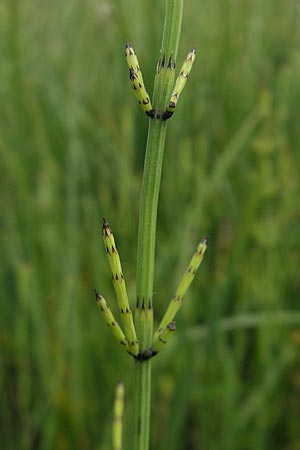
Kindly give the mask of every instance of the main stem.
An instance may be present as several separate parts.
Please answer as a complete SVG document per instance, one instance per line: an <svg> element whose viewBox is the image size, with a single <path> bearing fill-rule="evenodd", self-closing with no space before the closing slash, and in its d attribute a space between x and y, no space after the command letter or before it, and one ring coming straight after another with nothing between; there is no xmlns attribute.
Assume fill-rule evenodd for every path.
<svg viewBox="0 0 300 450"><path fill-rule="evenodd" d="M167 126L167 122L162 120L161 116L158 112L154 119L149 119L149 125L145 159L140 205L138 240L137 273L137 301L135 319L141 353L146 352L150 347L152 342L153 322L153 309L152 305L154 270L157 210ZM166 0L166 9L161 52L154 83L153 108L157 111L164 111L168 103L174 85L175 65L181 28L183 0ZM142 359L135 361L135 407L134 430L134 450L149 450L150 413L151 375L151 359Z"/></svg>

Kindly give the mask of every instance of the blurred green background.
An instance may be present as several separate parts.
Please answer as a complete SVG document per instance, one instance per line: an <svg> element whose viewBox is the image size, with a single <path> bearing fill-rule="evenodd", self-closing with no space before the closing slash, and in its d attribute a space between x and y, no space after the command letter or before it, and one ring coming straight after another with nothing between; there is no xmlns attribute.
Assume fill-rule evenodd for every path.
<svg viewBox="0 0 300 450"><path fill-rule="evenodd" d="M300 5L298 0L186 0L178 60L179 65L192 46L197 48L197 57L189 82L169 124L158 215L157 258L154 302L156 322L160 319L198 241L208 232L211 238L205 259L177 321L177 335L153 362L152 450L300 450L300 300ZM138 53L148 91L152 92L154 73L159 54L165 4L160 0L64 0L2 0L0 7L0 180L1 303L0 310L0 450L111 450L112 404L116 382L122 378L126 389L125 449L130 450L133 362L114 342L95 305L93 288L97 288L115 308L115 301L101 236L101 223L103 214L114 229L130 296L134 305L138 208L148 119L140 110L130 86L124 54L125 39L130 41ZM231 326L225 326L224 318L232 318Z"/></svg>

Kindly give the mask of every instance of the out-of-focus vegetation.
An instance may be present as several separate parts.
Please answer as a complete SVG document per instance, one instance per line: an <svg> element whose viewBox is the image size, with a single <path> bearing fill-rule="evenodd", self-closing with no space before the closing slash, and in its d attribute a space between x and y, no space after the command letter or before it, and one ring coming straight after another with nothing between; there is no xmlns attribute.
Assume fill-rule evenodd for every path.
<svg viewBox="0 0 300 450"><path fill-rule="evenodd" d="M125 381L126 449L130 450L132 360L121 351L110 335L94 303L94 286L113 304L115 300L101 239L101 216L108 218L116 237L132 303L135 295L136 247L139 196L148 119L141 111L131 91L124 55L125 38L131 42L138 53L148 91L152 90L154 73L160 47L164 1L39 0L4 0L0 6L0 180L1 305L0 310L0 449L6 450L111 450L111 424L115 383L120 377ZM188 85L169 124L158 219L157 260L154 305L158 322L199 239L209 232L210 242L203 264L177 321L177 335L153 362L152 449L161 450L300 450L300 327L283 322L277 312L288 311L300 315L300 6L298 0L186 0L178 65L192 46L197 48L197 57ZM253 318L252 326L219 333L220 318L239 317L246 314ZM197 341L197 327L206 325L207 335ZM277 314L278 319L258 321L262 314Z"/></svg>

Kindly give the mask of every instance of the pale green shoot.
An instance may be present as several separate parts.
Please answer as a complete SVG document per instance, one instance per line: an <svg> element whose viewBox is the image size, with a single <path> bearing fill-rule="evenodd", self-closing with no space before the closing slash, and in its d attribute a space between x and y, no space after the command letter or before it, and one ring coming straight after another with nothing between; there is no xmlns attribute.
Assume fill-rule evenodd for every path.
<svg viewBox="0 0 300 450"><path fill-rule="evenodd" d="M116 392L114 406L114 415L112 435L113 439L113 450L122 450L122 431L123 425L122 427L124 404L124 386L122 382L119 382L116 387Z"/></svg>
<svg viewBox="0 0 300 450"><path fill-rule="evenodd" d="M130 308L124 276L123 276L121 264L119 256L112 231L108 223L103 218L103 225L102 230L104 243L109 264L112 274L113 285L117 298L122 321L124 328L125 334L128 340L129 347L129 351L133 356L137 356L139 352L139 346L134 325L132 312Z"/></svg>
<svg viewBox="0 0 300 450"><path fill-rule="evenodd" d="M184 88L192 68L195 59L196 53L195 49L192 49L187 56L183 64L179 74L176 81L175 86L168 105L164 114L164 118L165 120L171 117L173 114L179 98Z"/></svg>
<svg viewBox="0 0 300 450"><path fill-rule="evenodd" d="M185 273L177 289L174 296L171 300L168 307L158 328L154 335L152 348L154 355L166 342L174 329L173 324L170 331L170 325L173 321L176 315L182 304L183 298L190 286L201 263L206 250L207 246L208 237L205 237L198 246L196 251L193 256Z"/></svg>
<svg viewBox="0 0 300 450"><path fill-rule="evenodd" d="M96 301L99 308L105 321L111 330L115 338L128 353L129 351L129 347L128 342L124 334L116 320L112 312L107 304L105 299L97 292L95 290Z"/></svg>
<svg viewBox="0 0 300 450"><path fill-rule="evenodd" d="M167 324L167 325L157 336L157 338L154 344L155 344L155 348L151 348L153 357L167 342L170 336L176 329L176 324L173 320Z"/></svg>
<svg viewBox="0 0 300 450"><path fill-rule="evenodd" d="M129 69L129 74L132 87L142 109L148 116L153 117L154 113L151 103L150 98L145 88L144 82L137 57L132 46L127 41L125 47L125 51L126 59Z"/></svg>

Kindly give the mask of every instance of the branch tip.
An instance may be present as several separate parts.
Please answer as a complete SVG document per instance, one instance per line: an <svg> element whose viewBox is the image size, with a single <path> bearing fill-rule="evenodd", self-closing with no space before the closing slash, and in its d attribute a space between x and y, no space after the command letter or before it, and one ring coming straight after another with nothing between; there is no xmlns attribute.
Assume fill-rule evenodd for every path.
<svg viewBox="0 0 300 450"><path fill-rule="evenodd" d="M96 300L97 301L101 300L102 297L101 296L94 287L94 291Z"/></svg>
<svg viewBox="0 0 300 450"><path fill-rule="evenodd" d="M207 235L202 239L201 243L205 244L206 246L208 242L208 241L210 237L211 236Z"/></svg>
<svg viewBox="0 0 300 450"><path fill-rule="evenodd" d="M103 224L102 227L104 231L106 229L109 228L109 224L106 220L104 216L103 218Z"/></svg>

